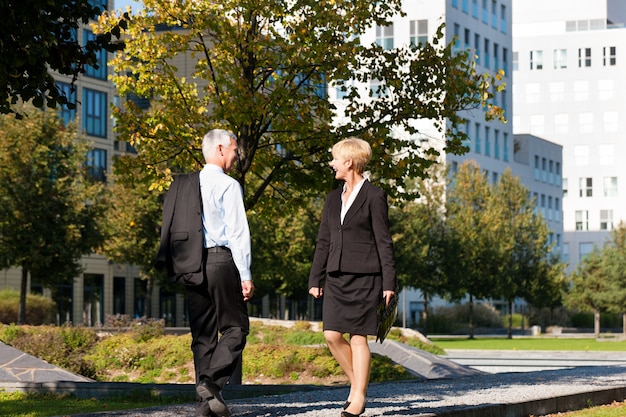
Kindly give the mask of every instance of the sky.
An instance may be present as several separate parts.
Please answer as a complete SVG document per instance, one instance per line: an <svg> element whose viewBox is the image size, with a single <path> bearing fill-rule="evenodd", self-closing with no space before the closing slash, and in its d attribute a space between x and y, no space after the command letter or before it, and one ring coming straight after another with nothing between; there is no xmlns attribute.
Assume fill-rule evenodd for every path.
<svg viewBox="0 0 626 417"><path fill-rule="evenodd" d="M115 10L120 9L125 9L127 5L131 6L133 10L134 11L135 11L141 8L143 3L141 1L127 0L113 0L113 7Z"/></svg>

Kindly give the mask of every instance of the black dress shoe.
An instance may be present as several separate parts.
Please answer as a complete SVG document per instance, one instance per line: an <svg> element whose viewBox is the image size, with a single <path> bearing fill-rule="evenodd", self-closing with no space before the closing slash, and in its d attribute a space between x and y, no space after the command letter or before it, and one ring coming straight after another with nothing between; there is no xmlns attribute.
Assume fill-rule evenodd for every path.
<svg viewBox="0 0 626 417"><path fill-rule="evenodd" d="M218 417L231 417L231 413L222 396L220 387L208 378L205 378L200 381L196 387L196 392L203 400L207 401L210 411Z"/></svg>

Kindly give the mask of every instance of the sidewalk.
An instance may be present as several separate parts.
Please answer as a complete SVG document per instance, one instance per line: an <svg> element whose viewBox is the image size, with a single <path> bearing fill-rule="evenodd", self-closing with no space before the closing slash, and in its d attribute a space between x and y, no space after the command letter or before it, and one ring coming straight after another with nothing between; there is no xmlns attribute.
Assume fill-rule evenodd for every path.
<svg viewBox="0 0 626 417"><path fill-rule="evenodd" d="M626 396L626 366L605 364L544 371L489 374L461 365L443 357L433 355L398 344L387 343L372 346L372 350L379 349L416 375L418 379L411 381L372 384L369 389L367 409L363 416L467 417L522 417L535 416L624 400ZM194 416L194 388L192 384L99 383L55 367L29 355L0 343L0 388L9 391L72 393L80 398L104 398L108 395L135 390L149 390L162 395L189 395L189 403L155 408L81 415L79 410L67 410L67 415L86 417ZM224 395L235 416L325 417L340 414L341 406L348 393L347 387L324 387L305 385L241 385L225 387Z"/></svg>

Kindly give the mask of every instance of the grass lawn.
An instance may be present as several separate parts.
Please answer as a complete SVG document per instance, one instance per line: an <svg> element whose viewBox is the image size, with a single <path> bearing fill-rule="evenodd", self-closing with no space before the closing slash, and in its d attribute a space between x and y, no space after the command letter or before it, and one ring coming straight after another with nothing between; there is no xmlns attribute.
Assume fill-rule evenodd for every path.
<svg viewBox="0 0 626 417"><path fill-rule="evenodd" d="M481 337L473 339L463 338L437 338L435 335L428 338L435 344L443 349L507 350L527 350L572 351L626 351L626 341L621 341L610 339L604 339L598 340L591 338L538 337L522 337L510 339L504 338L499 338Z"/></svg>

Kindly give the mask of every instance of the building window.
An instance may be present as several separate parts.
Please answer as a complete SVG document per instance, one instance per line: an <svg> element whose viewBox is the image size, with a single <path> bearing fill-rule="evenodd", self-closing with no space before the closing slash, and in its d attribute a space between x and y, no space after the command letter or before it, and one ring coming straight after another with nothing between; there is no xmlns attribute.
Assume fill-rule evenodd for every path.
<svg viewBox="0 0 626 417"><path fill-rule="evenodd" d="M107 52L104 48L97 52L96 53L97 61L96 66L89 65L85 66L85 75L91 77L103 80L107 80ZM83 32L83 41L85 46L89 41L96 41L96 35L89 30L85 29Z"/></svg>
<svg viewBox="0 0 626 417"><path fill-rule="evenodd" d="M592 197L593 195L593 182L591 177L582 177L580 178L579 179L579 197Z"/></svg>
<svg viewBox="0 0 626 417"><path fill-rule="evenodd" d="M555 114L554 117L554 130L556 134L567 134L569 129L569 114L565 113L561 114Z"/></svg>
<svg viewBox="0 0 626 417"><path fill-rule="evenodd" d="M604 196L607 197L617 197L617 177L604 177Z"/></svg>
<svg viewBox="0 0 626 417"><path fill-rule="evenodd" d="M556 186L561 186L561 164L560 162L556 162L555 165L556 180L555 182Z"/></svg>
<svg viewBox="0 0 626 417"><path fill-rule="evenodd" d="M591 242L583 242L579 243L579 259L582 260L588 256L594 250L595 244Z"/></svg>
<svg viewBox="0 0 626 417"><path fill-rule="evenodd" d="M554 220L558 222L559 222L561 217L560 212L561 211L560 204L560 199L557 197L555 197L555 213Z"/></svg>
<svg viewBox="0 0 626 417"><path fill-rule="evenodd" d="M579 132L582 133L592 133L593 129L594 117L593 113L589 112L590 113L583 113L579 114Z"/></svg>
<svg viewBox="0 0 626 417"><path fill-rule="evenodd" d="M493 50L494 62L494 69L496 70L500 69L499 52L499 46L496 42L492 45L494 46Z"/></svg>
<svg viewBox="0 0 626 417"><path fill-rule="evenodd" d="M83 126L85 131L90 135L100 137L107 137L107 94L99 91L83 88Z"/></svg>
<svg viewBox="0 0 626 417"><path fill-rule="evenodd" d="M490 128L487 126L485 126L485 146L484 151L486 156L491 156L491 147Z"/></svg>
<svg viewBox="0 0 626 417"><path fill-rule="evenodd" d="M564 198L567 197L568 193L568 180L567 178L563 178L562 185L563 196Z"/></svg>
<svg viewBox="0 0 626 417"><path fill-rule="evenodd" d="M507 48L503 48L502 53L502 61L503 63L502 68L506 76L507 75L509 74L508 61L508 50Z"/></svg>
<svg viewBox="0 0 626 417"><path fill-rule="evenodd" d="M386 87L380 80L372 80L370 83L370 97L378 98L385 97L387 96L387 92Z"/></svg>
<svg viewBox="0 0 626 417"><path fill-rule="evenodd" d="M600 230L613 230L613 210L600 210Z"/></svg>
<svg viewBox="0 0 626 417"><path fill-rule="evenodd" d="M472 0L472 17L478 19L479 15L479 13L478 0Z"/></svg>
<svg viewBox="0 0 626 417"><path fill-rule="evenodd" d="M601 144L598 146L599 160L601 166L609 166L613 165L615 153L613 144Z"/></svg>
<svg viewBox="0 0 626 417"><path fill-rule="evenodd" d="M458 8L458 0L452 0L452 7L457 8Z"/></svg>
<svg viewBox="0 0 626 417"><path fill-rule="evenodd" d="M57 82L56 85L61 94L66 97L69 102L74 103L76 102L76 93L75 89L70 84L61 82ZM74 121L76 117L76 108L70 108L66 105L59 105L59 115L63 121L66 126L69 123Z"/></svg>
<svg viewBox="0 0 626 417"><path fill-rule="evenodd" d="M497 7L497 0L492 0L491 15L491 25L493 29L498 29L499 21L498 22Z"/></svg>
<svg viewBox="0 0 626 417"><path fill-rule="evenodd" d="M549 161L548 166L549 164L548 175L548 183L554 185L554 161L550 160Z"/></svg>
<svg viewBox="0 0 626 417"><path fill-rule="evenodd" d="M462 11L467 14L468 12L469 14L469 0L462 0Z"/></svg>
<svg viewBox="0 0 626 417"><path fill-rule="evenodd" d="M543 66L543 54L541 50L536 50L538 51L530 51L530 70L542 70Z"/></svg>
<svg viewBox="0 0 626 417"><path fill-rule="evenodd" d="M494 158L496 159L500 159L500 134L499 130L495 129L494 132Z"/></svg>
<svg viewBox="0 0 626 417"><path fill-rule="evenodd" d="M581 67L590 67L591 65L591 48L579 48L578 51L578 66Z"/></svg>
<svg viewBox="0 0 626 417"><path fill-rule="evenodd" d="M410 23L410 41L412 45L425 45L428 41L428 20L411 20Z"/></svg>
<svg viewBox="0 0 626 417"><path fill-rule="evenodd" d="M552 196L548 196L548 215L547 217L549 221L552 221L553 219L553 198Z"/></svg>
<svg viewBox="0 0 626 417"><path fill-rule="evenodd" d="M488 39L484 39L484 51L483 66L487 68L490 68L490 57L489 53L490 49L490 42Z"/></svg>
<svg viewBox="0 0 626 417"><path fill-rule="evenodd" d="M393 35L394 37L393 23L386 26L382 26L378 25L376 27L376 43L380 46L385 50L390 50L394 48L394 40Z"/></svg>
<svg viewBox="0 0 626 417"><path fill-rule="evenodd" d="M113 314L126 314L125 299L126 301L126 292L125 285L126 281L125 277L114 277L113 290Z"/></svg>
<svg viewBox="0 0 626 417"><path fill-rule="evenodd" d="M482 0L482 10L481 14L482 22L486 24L488 24L489 20L488 1L489 0Z"/></svg>
<svg viewBox="0 0 626 417"><path fill-rule="evenodd" d="M616 47L603 47L603 65L606 66L615 66L616 64Z"/></svg>
<svg viewBox="0 0 626 417"><path fill-rule="evenodd" d="M469 29L464 29L464 48L465 50L469 50L470 48L470 41L471 33Z"/></svg>
<svg viewBox="0 0 626 417"><path fill-rule="evenodd" d="M480 65L481 59L480 39L480 35L479 34L475 34L474 37L474 41L475 55L476 63Z"/></svg>
<svg viewBox="0 0 626 417"><path fill-rule="evenodd" d="M508 162L509 160L509 146L508 133L504 132L503 135L503 161Z"/></svg>
<svg viewBox="0 0 626 417"><path fill-rule="evenodd" d="M479 154L481 153L481 146L480 129L480 125L479 123L475 123L475 142L474 140L475 146L475 152Z"/></svg>
<svg viewBox="0 0 626 417"><path fill-rule="evenodd" d="M106 181L107 163L107 151L102 149L93 149L88 152L87 159L87 164L88 172L92 178L98 181L104 182Z"/></svg>
<svg viewBox="0 0 626 417"><path fill-rule="evenodd" d="M541 181L544 183L548 182L547 181L547 160L546 158L542 158L541 171L542 175L541 176Z"/></svg>
<svg viewBox="0 0 626 417"><path fill-rule="evenodd" d="M586 210L577 210L575 213L576 230L580 231L585 230L589 230L588 227L588 211Z"/></svg>
<svg viewBox="0 0 626 417"><path fill-rule="evenodd" d="M506 5L502 4L500 7L500 29L501 33L506 34L507 32L507 19L506 15L507 13L506 9Z"/></svg>
<svg viewBox="0 0 626 417"><path fill-rule="evenodd" d="M534 160L534 180L536 181L540 181L540 160L539 156L535 155Z"/></svg>
<svg viewBox="0 0 626 417"><path fill-rule="evenodd" d="M567 50L565 49L555 49L553 52L553 61L554 69L563 69L567 68Z"/></svg>

